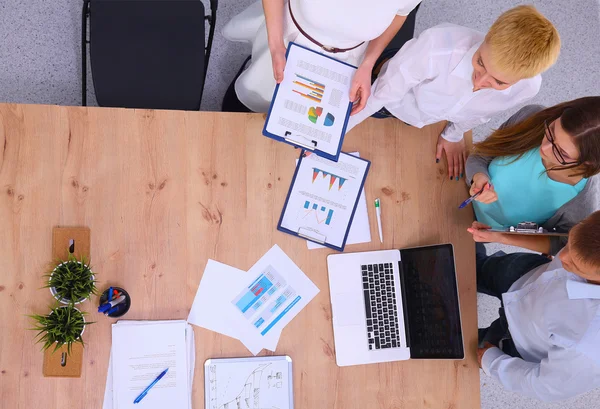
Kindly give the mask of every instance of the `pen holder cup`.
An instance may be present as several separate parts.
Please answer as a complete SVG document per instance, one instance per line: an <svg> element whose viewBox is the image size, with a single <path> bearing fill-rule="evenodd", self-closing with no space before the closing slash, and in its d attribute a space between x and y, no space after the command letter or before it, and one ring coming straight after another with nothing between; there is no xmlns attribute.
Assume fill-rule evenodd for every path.
<svg viewBox="0 0 600 409"><path fill-rule="evenodd" d="M131 304L131 299L128 293L123 289L119 287L111 287L117 291L121 294L125 296L125 300L122 304L123 306L116 312L108 315L108 317L115 318L121 317L129 311ZM99 306L107 302L108 298L108 292L110 288L107 288L101 295L99 301Z"/></svg>

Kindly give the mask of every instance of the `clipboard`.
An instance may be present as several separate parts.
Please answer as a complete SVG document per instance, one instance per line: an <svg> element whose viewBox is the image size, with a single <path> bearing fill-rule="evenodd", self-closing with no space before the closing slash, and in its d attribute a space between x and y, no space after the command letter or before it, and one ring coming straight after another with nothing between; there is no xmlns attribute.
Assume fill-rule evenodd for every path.
<svg viewBox="0 0 600 409"><path fill-rule="evenodd" d="M300 228L297 232L283 226L284 219L288 206L303 160L311 152L302 151L291 182L277 227L279 231L311 241L343 253L348 236L364 186L371 164L369 160L342 152L340 154L357 161L365 162L365 169L359 184L356 196L353 203L351 212L341 245L337 246L327 241L328 237L321 235L316 235L309 230Z"/></svg>
<svg viewBox="0 0 600 409"><path fill-rule="evenodd" d="M225 358L209 359L204 363L205 373L205 408L210 409L234 406L236 399L253 399L254 394L258 393L261 397L261 407L268 405L282 409L294 409L292 359L288 356L266 356L264 357L236 358ZM225 392L236 391L233 395ZM235 395L239 391L240 395Z"/></svg>
<svg viewBox="0 0 600 409"><path fill-rule="evenodd" d="M291 129L284 131L280 134L276 134L268 130L274 107L278 97L281 84L277 84L275 88L272 100L267 115L263 129L263 135L281 142L286 143L298 148L311 151L324 158L337 162L341 151L352 107L352 102L349 102L346 111L339 141L335 154L328 153L319 149L319 138L315 137L311 137L296 130ZM356 69L357 67L318 52L293 42L289 42L285 56L287 60L291 50L298 48L308 51L317 55L321 58L332 60L342 65ZM311 99L310 95L305 95L308 105L321 103L321 100ZM314 129L308 121L301 125ZM284 82L292 73L288 72L284 74ZM323 88L327 87L324 84ZM348 87L349 90L351 82Z"/></svg>

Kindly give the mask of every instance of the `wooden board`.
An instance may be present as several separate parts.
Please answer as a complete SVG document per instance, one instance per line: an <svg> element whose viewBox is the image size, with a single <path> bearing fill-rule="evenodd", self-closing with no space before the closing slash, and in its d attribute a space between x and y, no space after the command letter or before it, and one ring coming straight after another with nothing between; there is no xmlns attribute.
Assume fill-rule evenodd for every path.
<svg viewBox="0 0 600 409"><path fill-rule="evenodd" d="M77 378L81 376L81 372L84 348L81 344L77 343L71 346L71 351L70 355L65 344L55 352L53 347L52 347L44 352L42 372L44 377L64 377Z"/></svg>
<svg viewBox="0 0 600 409"><path fill-rule="evenodd" d="M284 330L276 354L291 356L294 361L295 404L298 409L327 408L349 409L380 408L475 408L479 406L479 372L476 361L477 330L474 244L467 230L473 220L472 212L456 209L468 194L464 181L449 181L444 163L434 164L435 143L443 123L420 129L407 127L397 120L368 120L347 134L343 151L358 151L373 162L365 187L373 242L347 246L346 251L386 249L450 242L455 248L466 356L462 361L409 361L343 368L335 366L326 260L332 249L308 250L304 241L275 230L299 151L261 135L264 115L185 112L0 104L0 261L0 311L11 312L0 315L0 403L9 408L101 408L111 341L111 320L94 312L96 299L81 305L95 324L85 329L86 350L81 379L42 378L39 346L35 345L27 314L45 312L51 300L49 292L42 290L44 266L50 260L52 226L88 226L92 231L91 254L100 289L115 284L127 289L134 301L127 319L186 319L208 257L246 270L274 244L278 244L322 291ZM197 361L193 393L194 408L203 408L203 363L205 359L250 355L239 341L195 327ZM380 196L385 243L379 243L372 201Z"/></svg>

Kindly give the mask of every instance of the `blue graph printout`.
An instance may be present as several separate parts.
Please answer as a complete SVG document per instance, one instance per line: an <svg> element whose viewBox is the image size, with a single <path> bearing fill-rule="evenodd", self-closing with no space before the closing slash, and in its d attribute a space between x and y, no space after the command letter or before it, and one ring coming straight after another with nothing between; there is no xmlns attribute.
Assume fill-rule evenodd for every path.
<svg viewBox="0 0 600 409"><path fill-rule="evenodd" d="M297 295L295 290L287 284L285 280L270 264L252 283L231 301L243 316L250 321L259 333L264 336L279 321L300 301L301 297Z"/></svg>

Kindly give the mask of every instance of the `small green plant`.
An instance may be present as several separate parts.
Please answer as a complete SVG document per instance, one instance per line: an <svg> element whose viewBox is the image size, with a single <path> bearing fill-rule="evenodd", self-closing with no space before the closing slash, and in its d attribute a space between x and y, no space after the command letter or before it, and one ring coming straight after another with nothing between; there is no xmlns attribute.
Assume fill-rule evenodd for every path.
<svg viewBox="0 0 600 409"><path fill-rule="evenodd" d="M36 342L43 344L42 349L44 351L55 345L53 352L55 352L64 345L67 345L67 352L70 356L72 345L79 342L83 346L81 335L86 325L93 324L85 321L84 317L85 313L80 311L71 304L64 306L59 306L52 309L48 315L29 315L35 321L35 325L31 330L39 331L36 335Z"/></svg>
<svg viewBox="0 0 600 409"><path fill-rule="evenodd" d="M55 269L45 275L49 279L44 288L50 288L53 294L57 300L67 303L75 303L97 294L96 282L91 269L84 258L77 260L74 256L70 255L67 261L60 261Z"/></svg>

